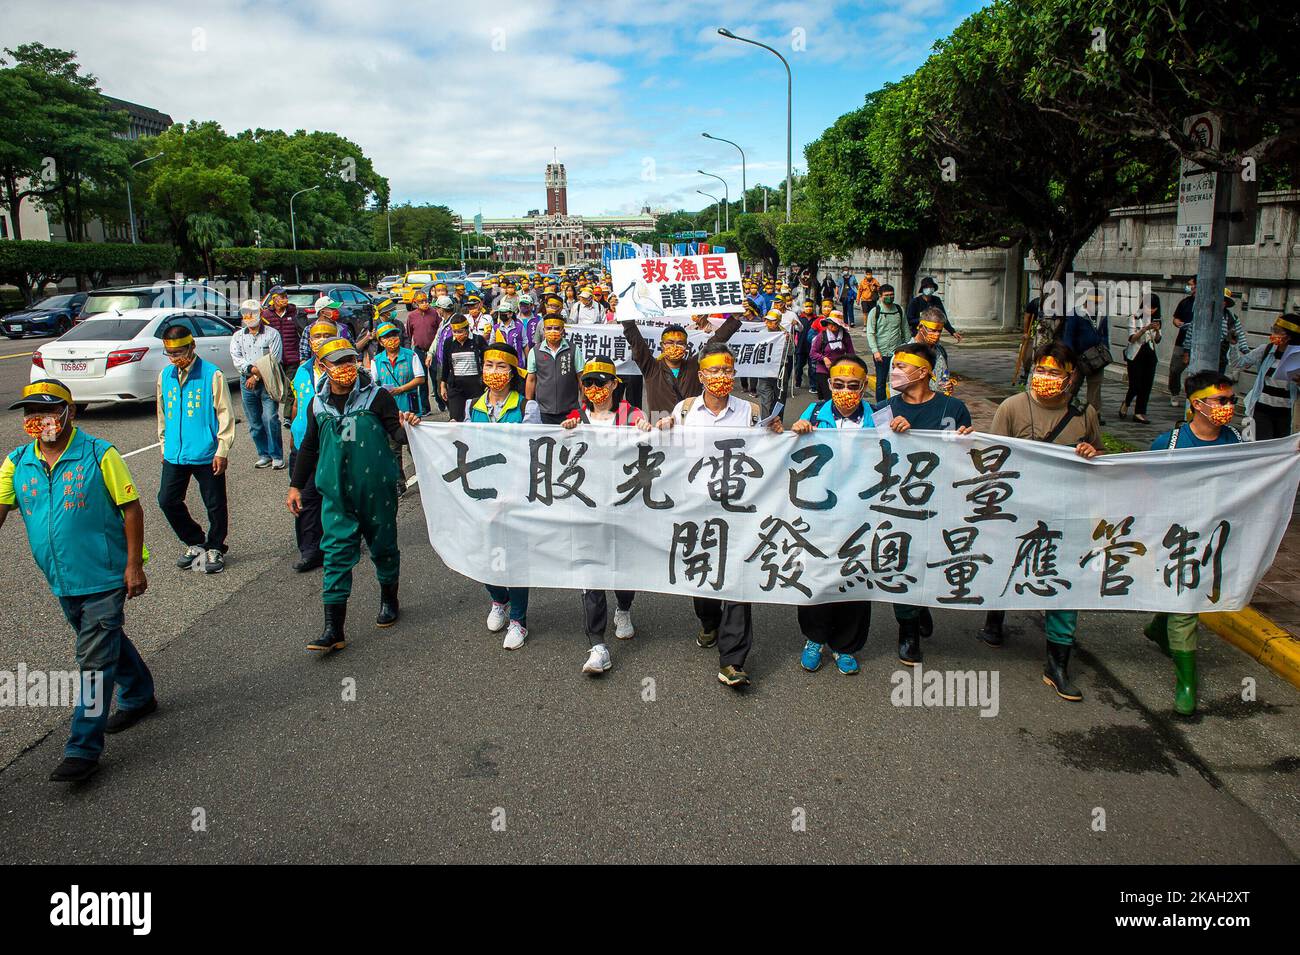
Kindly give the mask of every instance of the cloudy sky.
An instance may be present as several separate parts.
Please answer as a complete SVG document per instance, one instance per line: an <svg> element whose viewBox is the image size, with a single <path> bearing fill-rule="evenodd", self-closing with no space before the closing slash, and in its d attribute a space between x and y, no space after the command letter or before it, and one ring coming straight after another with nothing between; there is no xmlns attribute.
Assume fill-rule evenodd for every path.
<svg viewBox="0 0 1300 955"><path fill-rule="evenodd" d="M840 115L860 105L864 94L915 69L935 42L981 4L978 0L883 0L877 3L645 0L418 3L389 0L212 0L208 2L56 0L57 17L47 0L0 0L4 47L32 41L74 50L107 94L160 109L179 121L216 119L230 133L253 127L334 130L358 143L392 185L394 202L442 202L463 215L514 216L544 205L543 172L555 149L568 170L570 212L593 214L632 212L643 206L698 209L709 202L694 191L722 189L696 169L721 175L739 196L740 155L733 147L701 138L702 131L736 141L746 150L748 183L778 184L785 173L785 72L775 55L716 34L719 26L774 46L789 60L794 76L794 164L803 169L802 148Z"/></svg>

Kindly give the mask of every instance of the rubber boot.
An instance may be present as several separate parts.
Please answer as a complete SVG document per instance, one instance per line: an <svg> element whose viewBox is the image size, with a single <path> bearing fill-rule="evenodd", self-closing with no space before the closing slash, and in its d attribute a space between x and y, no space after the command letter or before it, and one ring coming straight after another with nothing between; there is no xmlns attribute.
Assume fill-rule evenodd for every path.
<svg viewBox="0 0 1300 955"><path fill-rule="evenodd" d="M1004 639L1004 629L1005 611L991 610L986 613L986 617L983 628L977 634L978 638L987 645L991 647L1002 647Z"/></svg>
<svg viewBox="0 0 1300 955"><path fill-rule="evenodd" d="M899 633L899 640L898 653L900 662L911 667L923 662L918 619L898 621Z"/></svg>
<svg viewBox="0 0 1300 955"><path fill-rule="evenodd" d="M389 584L380 583L381 602L376 620L376 626L383 628L391 626L397 621L399 616L398 583L394 582Z"/></svg>
<svg viewBox="0 0 1300 955"><path fill-rule="evenodd" d="M1174 707L1179 715L1190 716L1195 712L1198 687L1198 675L1195 651L1183 651L1175 650L1171 652L1176 676Z"/></svg>
<svg viewBox="0 0 1300 955"><path fill-rule="evenodd" d="M1043 678L1044 683L1053 687L1061 698L1073 702L1082 701L1082 693L1069 681L1068 666L1072 646L1047 641L1046 663Z"/></svg>
<svg viewBox="0 0 1300 955"><path fill-rule="evenodd" d="M1168 632L1168 618L1167 614L1157 613L1143 629L1144 635L1155 644L1166 657L1171 656Z"/></svg>
<svg viewBox="0 0 1300 955"><path fill-rule="evenodd" d="M322 651L328 653L344 648L347 644L344 630L346 613L346 604L325 604L324 609L324 629L321 636L307 645L308 650Z"/></svg>
<svg viewBox="0 0 1300 955"><path fill-rule="evenodd" d="M934 624L932 614L930 608L926 607L921 607L918 621L919 633L921 637L926 638L930 637L934 631Z"/></svg>

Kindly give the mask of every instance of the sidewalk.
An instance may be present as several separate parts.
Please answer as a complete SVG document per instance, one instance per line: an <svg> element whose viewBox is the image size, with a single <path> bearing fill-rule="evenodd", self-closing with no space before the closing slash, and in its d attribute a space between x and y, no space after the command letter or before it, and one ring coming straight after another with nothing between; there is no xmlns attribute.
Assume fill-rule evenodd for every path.
<svg viewBox="0 0 1300 955"><path fill-rule="evenodd" d="M1300 520L1295 519L1300 506L1300 497L1293 506L1293 515L1274 562L1257 588L1249 610L1236 613L1202 615L1202 622L1255 658L1264 662L1291 682L1300 687ZM945 341L951 373L958 380L953 394L967 403L977 430L988 427L999 401L1012 393L1011 382L1016 352L1014 348L982 347L977 340L965 346ZM1172 408L1160 381L1156 382L1148 409L1149 426L1116 417L1127 386L1123 378L1105 377L1102 389L1103 433L1138 450L1147 450L1156 436L1182 420L1182 407Z"/></svg>

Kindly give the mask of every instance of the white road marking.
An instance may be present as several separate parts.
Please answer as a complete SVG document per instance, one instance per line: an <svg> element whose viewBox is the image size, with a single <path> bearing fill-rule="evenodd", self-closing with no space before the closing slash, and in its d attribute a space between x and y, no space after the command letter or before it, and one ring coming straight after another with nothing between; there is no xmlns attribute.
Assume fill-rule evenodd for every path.
<svg viewBox="0 0 1300 955"><path fill-rule="evenodd" d="M126 453L122 455L123 458L127 458L137 454L157 448L160 446L161 442L154 442L156 443Z"/></svg>

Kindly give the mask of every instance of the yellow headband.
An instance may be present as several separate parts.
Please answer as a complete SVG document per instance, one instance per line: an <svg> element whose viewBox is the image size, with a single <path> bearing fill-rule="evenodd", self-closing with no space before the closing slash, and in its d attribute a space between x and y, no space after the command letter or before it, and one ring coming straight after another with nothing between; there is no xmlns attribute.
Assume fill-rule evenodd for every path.
<svg viewBox="0 0 1300 955"><path fill-rule="evenodd" d="M167 351L178 350L193 344L194 342L192 335L187 334L179 338L165 339L163 348Z"/></svg>
<svg viewBox="0 0 1300 955"><path fill-rule="evenodd" d="M484 361L491 360L496 360L503 361L518 369L518 359L516 355L499 349L489 348L484 353Z"/></svg>
<svg viewBox="0 0 1300 955"><path fill-rule="evenodd" d="M1285 318L1279 317L1274 324L1292 332L1300 333L1300 324Z"/></svg>
<svg viewBox="0 0 1300 955"><path fill-rule="evenodd" d="M729 352L720 352L703 357L699 362L699 366L702 370L706 370L724 366L730 367L734 367L734 356Z"/></svg>
<svg viewBox="0 0 1300 955"><path fill-rule="evenodd" d="M330 355L342 349L355 350L350 342L344 339L338 339L329 341L322 345L318 353L318 358L325 359Z"/></svg>
<svg viewBox="0 0 1300 955"><path fill-rule="evenodd" d="M337 325L329 322L322 321L312 325L309 330L309 338L318 334L324 334L328 333L332 336L337 334Z"/></svg>
<svg viewBox="0 0 1300 955"><path fill-rule="evenodd" d="M616 368L613 364L606 362L592 360L587 362L583 368L580 377L589 374L602 373L617 377L617 372Z"/></svg>
<svg viewBox="0 0 1300 955"><path fill-rule="evenodd" d="M65 387L51 382L40 382L26 385L21 392L21 398L25 399L37 395L48 395L59 398L69 405L73 403L72 395Z"/></svg>
<svg viewBox="0 0 1300 955"><path fill-rule="evenodd" d="M458 329L467 328L469 324L468 320L463 318L462 316L460 321L453 320L450 324L453 329Z"/></svg>
<svg viewBox="0 0 1300 955"><path fill-rule="evenodd" d="M867 373L863 367L853 362L843 361L832 366L830 370L830 377L847 377L865 380Z"/></svg>
<svg viewBox="0 0 1300 955"><path fill-rule="evenodd" d="M932 365L920 356L907 352L895 352L891 361L910 364L928 371L932 369Z"/></svg>
<svg viewBox="0 0 1300 955"><path fill-rule="evenodd" d="M565 328L566 323L562 318L548 317L543 319L543 328L554 327Z"/></svg>
<svg viewBox="0 0 1300 955"><path fill-rule="evenodd" d="M1044 367L1055 369L1064 373L1067 373L1072 370L1072 366L1059 364L1052 356L1045 356L1038 364Z"/></svg>
<svg viewBox="0 0 1300 955"><path fill-rule="evenodd" d="M1192 393L1189 398L1189 401L1201 400L1220 393L1228 391L1228 386L1216 384L1202 388Z"/></svg>
<svg viewBox="0 0 1300 955"><path fill-rule="evenodd" d="M933 320L922 319L919 324L924 327L931 330L941 330L943 326L942 322L938 322Z"/></svg>

